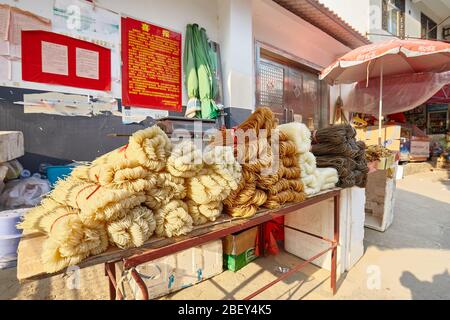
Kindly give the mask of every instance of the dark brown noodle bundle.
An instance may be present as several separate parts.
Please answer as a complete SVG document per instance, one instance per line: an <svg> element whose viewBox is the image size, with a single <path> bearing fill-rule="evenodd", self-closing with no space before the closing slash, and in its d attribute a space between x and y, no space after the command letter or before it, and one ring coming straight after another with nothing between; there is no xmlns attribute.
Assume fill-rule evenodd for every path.
<svg viewBox="0 0 450 320"><path fill-rule="evenodd" d="M346 142L348 137L347 137L349 129L346 127L349 125L334 125L326 128L319 129L313 132L313 143L323 143L338 144L342 144Z"/></svg>
<svg viewBox="0 0 450 320"><path fill-rule="evenodd" d="M344 156L352 158L356 156L360 150L357 145L347 142L343 144L321 143L317 144L313 144L311 148L311 152L316 156L329 155L335 155Z"/></svg>

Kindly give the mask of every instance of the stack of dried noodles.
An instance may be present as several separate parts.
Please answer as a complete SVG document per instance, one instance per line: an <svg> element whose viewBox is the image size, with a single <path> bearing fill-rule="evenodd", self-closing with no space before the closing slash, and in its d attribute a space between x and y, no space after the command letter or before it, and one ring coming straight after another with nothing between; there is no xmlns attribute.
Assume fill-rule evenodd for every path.
<svg viewBox="0 0 450 320"><path fill-rule="evenodd" d="M272 130L277 126L277 121L270 108L262 107L256 109L244 122L239 125L236 131L237 139L235 149L235 155L242 168L242 178L236 189L232 191L224 201L225 212L235 217L251 217L256 213L259 207L266 203L267 199L267 195L265 191L257 186L257 182L261 184L260 174L266 169L270 170L271 162L271 154L268 140Z"/></svg>
<svg viewBox="0 0 450 320"><path fill-rule="evenodd" d="M323 175L322 172L318 171L316 165L316 157L309 151L311 148L311 132L303 123L292 122L294 123L289 123L278 126L279 129L293 140L297 147L298 153L297 152L299 166L301 171L301 176L300 178L304 186L304 192L308 195L312 195L319 192L319 191L335 187L332 183L334 179ZM331 171L327 171L328 174Z"/></svg>
<svg viewBox="0 0 450 320"><path fill-rule="evenodd" d="M235 160L233 147L221 146L208 146L203 154L203 168L197 176L187 179L187 195L189 211L196 225L205 223L209 221L213 221L221 214L223 207L222 203L229 195L233 191L237 189L242 177L240 164Z"/></svg>
<svg viewBox="0 0 450 320"><path fill-rule="evenodd" d="M288 202L299 202L305 200L304 186L300 180L301 170L298 163L298 151L296 143L286 134L278 130L279 138L279 157L274 159L278 164L279 167L277 173L273 177L269 176L265 177L261 175L257 181L257 185L268 193L267 200L263 206L274 210L275 209Z"/></svg>
<svg viewBox="0 0 450 320"><path fill-rule="evenodd" d="M303 186L299 180L300 172L297 159L297 147L287 134L280 134L276 128L278 122L271 110L264 107L255 110L236 130L237 142L235 153L242 168L242 178L236 190L232 191L224 203L226 212L235 217L251 217L256 213L259 207L277 208L287 202L304 200ZM239 132L248 137L239 136Z"/></svg>
<svg viewBox="0 0 450 320"><path fill-rule="evenodd" d="M48 236L43 245L42 260L44 268L47 272L56 272L70 265L77 264L88 256L98 254L106 250L109 242L122 248L142 245L154 232L156 225L152 210L142 205L146 200L146 192L155 188L158 182L154 175L165 168L170 149L170 140L160 128L155 126L147 129L138 131L131 136L127 145L98 158L90 165L76 168L71 176L57 183L54 190L44 199L40 205L30 210L19 227L25 230L33 230L43 232Z"/></svg>
<svg viewBox="0 0 450 320"><path fill-rule="evenodd" d="M166 167L158 174L154 177L156 180L156 187L146 190L146 199L145 204L149 207L155 210L156 228L156 235L161 236L168 237L184 235L192 231L193 225L193 220L189 213L187 205L183 200L186 196L186 178L197 174L201 167L201 154L190 140L186 140L178 144L172 146L170 155L167 160Z"/></svg>
<svg viewBox="0 0 450 320"><path fill-rule="evenodd" d="M316 157L316 162L318 167L332 167L336 169L339 175L339 179L337 186L345 188L354 186L365 187L367 180L367 176L368 170L365 158L365 146L363 142L357 142L355 138L356 132L352 126L348 125L335 125L327 128L320 129L314 132L313 139L312 151Z"/></svg>

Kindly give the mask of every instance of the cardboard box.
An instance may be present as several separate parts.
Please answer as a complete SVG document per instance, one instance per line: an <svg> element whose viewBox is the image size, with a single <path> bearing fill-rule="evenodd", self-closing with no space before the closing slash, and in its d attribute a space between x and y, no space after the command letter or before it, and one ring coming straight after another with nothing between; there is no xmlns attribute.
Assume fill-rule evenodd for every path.
<svg viewBox="0 0 450 320"><path fill-rule="evenodd" d="M391 224L393 220L394 212L395 198L396 180L391 167L387 170L379 170L368 175L368 179L366 189L365 218L365 226L380 231L385 231Z"/></svg>
<svg viewBox="0 0 450 320"><path fill-rule="evenodd" d="M394 151L400 151L401 126L397 125L382 125L381 136L383 145L388 149ZM364 141L368 145L378 145L378 126L371 126L364 128L356 128L357 134L355 139Z"/></svg>
<svg viewBox="0 0 450 320"><path fill-rule="evenodd" d="M257 235L259 231L259 227L253 227L253 228L234 234L226 236L223 240L223 251L224 267L234 272L240 269L256 258L255 252Z"/></svg>
<svg viewBox="0 0 450 320"><path fill-rule="evenodd" d="M377 164L377 169L380 170L386 170L393 167L395 164L395 156L393 153L391 156L385 157L380 158L380 159Z"/></svg>
<svg viewBox="0 0 450 320"><path fill-rule="evenodd" d="M365 199L365 189L356 187L341 190L339 203L340 217L339 226L340 230L338 247L337 248L337 273L341 274L351 269L362 256L364 252L364 223L365 213L364 209ZM304 208L299 212L288 213L285 217L285 225L299 229L331 239L334 237L334 229L332 215L334 208L334 203L333 199L328 199ZM288 252L305 260L310 258L319 252L328 248L331 244L326 241L297 231L290 228L284 227L285 236L284 249ZM331 261L331 252L329 251L311 263L325 269L330 271Z"/></svg>
<svg viewBox="0 0 450 320"><path fill-rule="evenodd" d="M221 273L223 270L222 258L223 254L221 240L216 240L200 246L181 251L177 253L137 266L136 270L140 275L148 289L149 299L153 299L190 286ZM137 284L130 275L127 279L134 296L138 301L142 299L141 292ZM118 265L119 271L122 267Z"/></svg>

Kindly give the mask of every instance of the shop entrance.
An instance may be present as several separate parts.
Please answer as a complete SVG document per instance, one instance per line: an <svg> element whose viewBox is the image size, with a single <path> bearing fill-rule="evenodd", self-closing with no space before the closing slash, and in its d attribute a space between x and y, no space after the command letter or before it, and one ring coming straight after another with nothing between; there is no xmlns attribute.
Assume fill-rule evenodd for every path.
<svg viewBox="0 0 450 320"><path fill-rule="evenodd" d="M258 45L257 49L256 66L256 107L263 106L270 107L276 115L281 123L296 121L300 121L311 127L318 128L327 124L328 114L328 86L319 79L319 71L312 67L287 58L279 54L262 47Z"/></svg>

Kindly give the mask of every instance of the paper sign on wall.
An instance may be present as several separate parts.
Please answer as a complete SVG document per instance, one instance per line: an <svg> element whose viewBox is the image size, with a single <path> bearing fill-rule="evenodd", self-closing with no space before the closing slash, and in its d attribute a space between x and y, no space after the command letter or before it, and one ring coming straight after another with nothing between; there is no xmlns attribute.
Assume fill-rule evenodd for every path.
<svg viewBox="0 0 450 320"><path fill-rule="evenodd" d="M22 31L35 30L44 30L51 31L51 22L50 20L34 14L30 12L26 11L20 9L15 7L11 7L10 12L10 16L9 31L8 40L10 44L10 55L16 57L21 57L21 39Z"/></svg>
<svg viewBox="0 0 450 320"><path fill-rule="evenodd" d="M22 31L22 79L28 81L70 86L89 89L109 91L111 87L111 57L110 50L98 45L66 36L50 32L42 31Z"/></svg>
<svg viewBox="0 0 450 320"><path fill-rule="evenodd" d="M168 110L173 111L181 111L182 92L181 75L181 34L144 22L128 18L122 18L122 59L123 63L122 78L122 104L126 106L130 106Z"/></svg>
<svg viewBox="0 0 450 320"><path fill-rule="evenodd" d="M99 53L96 51L88 50L80 48L76 48L76 76L84 78L94 79L99 80Z"/></svg>
<svg viewBox="0 0 450 320"><path fill-rule="evenodd" d="M51 42L43 41L41 43L42 67L42 72L47 73L63 75L68 76L68 47L65 45L56 44Z"/></svg>
<svg viewBox="0 0 450 320"><path fill-rule="evenodd" d="M111 50L111 92L114 97L121 97L121 86L120 81L121 77L120 38L120 15L89 2L82 0L54 0L52 22L52 31L94 43L107 48ZM86 63L79 65L76 72L85 78L96 79L95 69L86 68L85 67ZM85 62L91 63L94 68L96 64L94 55L83 55L87 52L82 52L82 57L87 58Z"/></svg>
<svg viewBox="0 0 450 320"><path fill-rule="evenodd" d="M10 20L10 5L0 4L0 41L4 41L8 40L8 31Z"/></svg>

